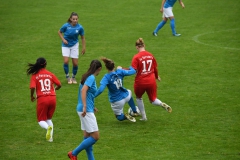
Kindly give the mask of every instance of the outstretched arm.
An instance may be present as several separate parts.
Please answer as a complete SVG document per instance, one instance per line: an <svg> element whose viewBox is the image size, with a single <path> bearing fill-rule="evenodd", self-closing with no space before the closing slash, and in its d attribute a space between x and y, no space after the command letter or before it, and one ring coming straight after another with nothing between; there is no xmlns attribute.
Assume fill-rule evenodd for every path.
<svg viewBox="0 0 240 160"><path fill-rule="evenodd" d="M101 84L97 91L95 95L95 98L101 94L104 90L106 87L106 85Z"/></svg>

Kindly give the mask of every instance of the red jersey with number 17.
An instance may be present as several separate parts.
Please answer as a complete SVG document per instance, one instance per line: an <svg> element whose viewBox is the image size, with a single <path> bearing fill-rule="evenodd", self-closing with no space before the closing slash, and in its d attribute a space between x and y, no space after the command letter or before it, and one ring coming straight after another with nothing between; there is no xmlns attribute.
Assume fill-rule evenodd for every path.
<svg viewBox="0 0 240 160"><path fill-rule="evenodd" d="M54 74L43 68L44 69L39 70L39 72L35 74L34 73L31 77L30 86L30 88L34 88L36 89L36 93L37 97L38 98L42 96L54 96L56 95L55 91L54 84L59 85L61 85L60 81L57 78Z"/></svg>
<svg viewBox="0 0 240 160"><path fill-rule="evenodd" d="M154 80L158 78L158 76L157 63L155 59L152 54L146 51L141 51L134 56L132 60L132 64L131 64L133 68L137 71L137 74L135 78L135 84L149 84L156 83L156 80Z"/></svg>

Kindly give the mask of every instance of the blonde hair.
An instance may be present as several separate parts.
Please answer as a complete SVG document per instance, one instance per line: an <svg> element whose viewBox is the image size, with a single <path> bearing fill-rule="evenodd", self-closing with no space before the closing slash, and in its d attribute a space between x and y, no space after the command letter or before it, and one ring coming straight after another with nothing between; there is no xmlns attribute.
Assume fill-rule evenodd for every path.
<svg viewBox="0 0 240 160"><path fill-rule="evenodd" d="M135 46L141 47L145 47L145 45L143 39L144 38L140 38L136 41Z"/></svg>

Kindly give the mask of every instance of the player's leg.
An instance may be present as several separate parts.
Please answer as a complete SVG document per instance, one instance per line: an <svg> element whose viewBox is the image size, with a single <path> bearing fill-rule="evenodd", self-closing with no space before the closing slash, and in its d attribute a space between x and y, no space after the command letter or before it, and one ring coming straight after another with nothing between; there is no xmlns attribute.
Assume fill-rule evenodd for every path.
<svg viewBox="0 0 240 160"><path fill-rule="evenodd" d="M167 23L167 18L164 17L162 21L160 22L159 23L153 32L153 36L157 36L158 31Z"/></svg>
<svg viewBox="0 0 240 160"><path fill-rule="evenodd" d="M85 149L87 154L88 160L94 160L93 147L93 145ZM84 140L88 138L89 137L84 137Z"/></svg>
<svg viewBox="0 0 240 160"><path fill-rule="evenodd" d="M164 109L169 112L172 112L172 110L170 106L169 107L166 103L160 102L162 101L158 99L157 96L157 86L158 85L154 84L150 86L149 87L146 91L149 99L152 104L155 105L160 106Z"/></svg>
<svg viewBox="0 0 240 160"><path fill-rule="evenodd" d="M62 52L64 64L63 62L63 68L69 85L70 84L72 83L70 76L69 78L69 63L70 49L69 47L62 47Z"/></svg>
<svg viewBox="0 0 240 160"><path fill-rule="evenodd" d="M84 136L84 137L88 137L82 141L74 150L69 152L68 155L69 157L73 156L77 156L82 150L86 150L87 149L93 145L97 142L99 138L99 134L97 122L94 113L89 113L88 111L85 117L82 117L82 112L78 112L78 114L81 120L81 129L83 130Z"/></svg>
<svg viewBox="0 0 240 160"><path fill-rule="evenodd" d="M175 26L175 20L172 10L171 6L168 11L168 16L170 20L170 25L172 32L173 36L181 36L181 34L176 33Z"/></svg>
<svg viewBox="0 0 240 160"><path fill-rule="evenodd" d="M48 104L49 106L48 97L50 96L45 96L47 97L39 97L37 101L37 115L38 123L43 129L47 130L46 137L47 141L48 140L51 138L50 134L52 130L52 127L48 125L47 121L46 123L48 111Z"/></svg>
<svg viewBox="0 0 240 160"><path fill-rule="evenodd" d="M116 117L119 121L122 121L127 119L133 122L137 121L135 119L135 118L129 115L127 114L129 113L124 114L123 112L123 108L125 104L129 99L130 98L126 98L124 99L123 99L119 101L112 103L111 102L111 107Z"/></svg>
<svg viewBox="0 0 240 160"><path fill-rule="evenodd" d="M123 113L124 100L121 100L116 102L110 103L111 105L112 110L114 113L117 119L120 121L126 120L126 118L124 114Z"/></svg>
<svg viewBox="0 0 240 160"><path fill-rule="evenodd" d="M142 97L143 93L144 95L145 90L145 86L140 86L136 84L134 84L134 93L135 91L137 105L141 113L142 117L140 120L142 120L146 121L147 119L147 118L144 105Z"/></svg>
<svg viewBox="0 0 240 160"><path fill-rule="evenodd" d="M72 59L73 68L72 69L72 83L77 84L76 78L75 77L77 73L78 69L78 65L79 51L79 43L75 44L72 48L71 46L71 51L70 56Z"/></svg>
<svg viewBox="0 0 240 160"><path fill-rule="evenodd" d="M134 113L137 113L136 106L134 101L132 97L132 93L131 90L128 90L129 95L128 96L126 99L128 103L128 104L131 108Z"/></svg>
<svg viewBox="0 0 240 160"><path fill-rule="evenodd" d="M53 140L53 125L52 118L56 108L56 96L48 96L49 106L48 110L46 123L47 123L49 127L48 128L50 131L50 136L49 141L52 142ZM51 127L51 131L50 128L50 126Z"/></svg>
<svg viewBox="0 0 240 160"><path fill-rule="evenodd" d="M160 22L159 23L153 32L153 35L156 36L157 36L158 31L166 24L168 19L167 16L166 12L166 8L163 8L162 21Z"/></svg>

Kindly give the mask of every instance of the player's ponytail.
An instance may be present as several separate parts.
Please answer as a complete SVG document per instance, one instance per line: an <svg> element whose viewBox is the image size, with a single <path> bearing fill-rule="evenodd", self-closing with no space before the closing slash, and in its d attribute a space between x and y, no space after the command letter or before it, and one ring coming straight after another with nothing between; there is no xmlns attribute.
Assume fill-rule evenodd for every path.
<svg viewBox="0 0 240 160"><path fill-rule="evenodd" d="M84 75L83 73L80 83L83 85L84 84L87 78L88 77L92 74L94 74L98 68L99 69L101 66L102 68L102 65L100 61L98 60L92 60L90 64L90 66L88 70Z"/></svg>
<svg viewBox="0 0 240 160"><path fill-rule="evenodd" d="M144 38L140 38L136 41L135 46L140 47L145 47L145 45L143 39Z"/></svg>
<svg viewBox="0 0 240 160"><path fill-rule="evenodd" d="M112 59L108 59L105 57L101 57L101 59L105 64L106 68L110 71L112 71L115 67L114 61L110 60Z"/></svg>
<svg viewBox="0 0 240 160"><path fill-rule="evenodd" d="M29 63L28 62L28 67L29 67L26 72L27 72L27 75L34 74L38 73L39 70L46 67L47 63L46 59L42 57L41 57L37 59L35 64Z"/></svg>

